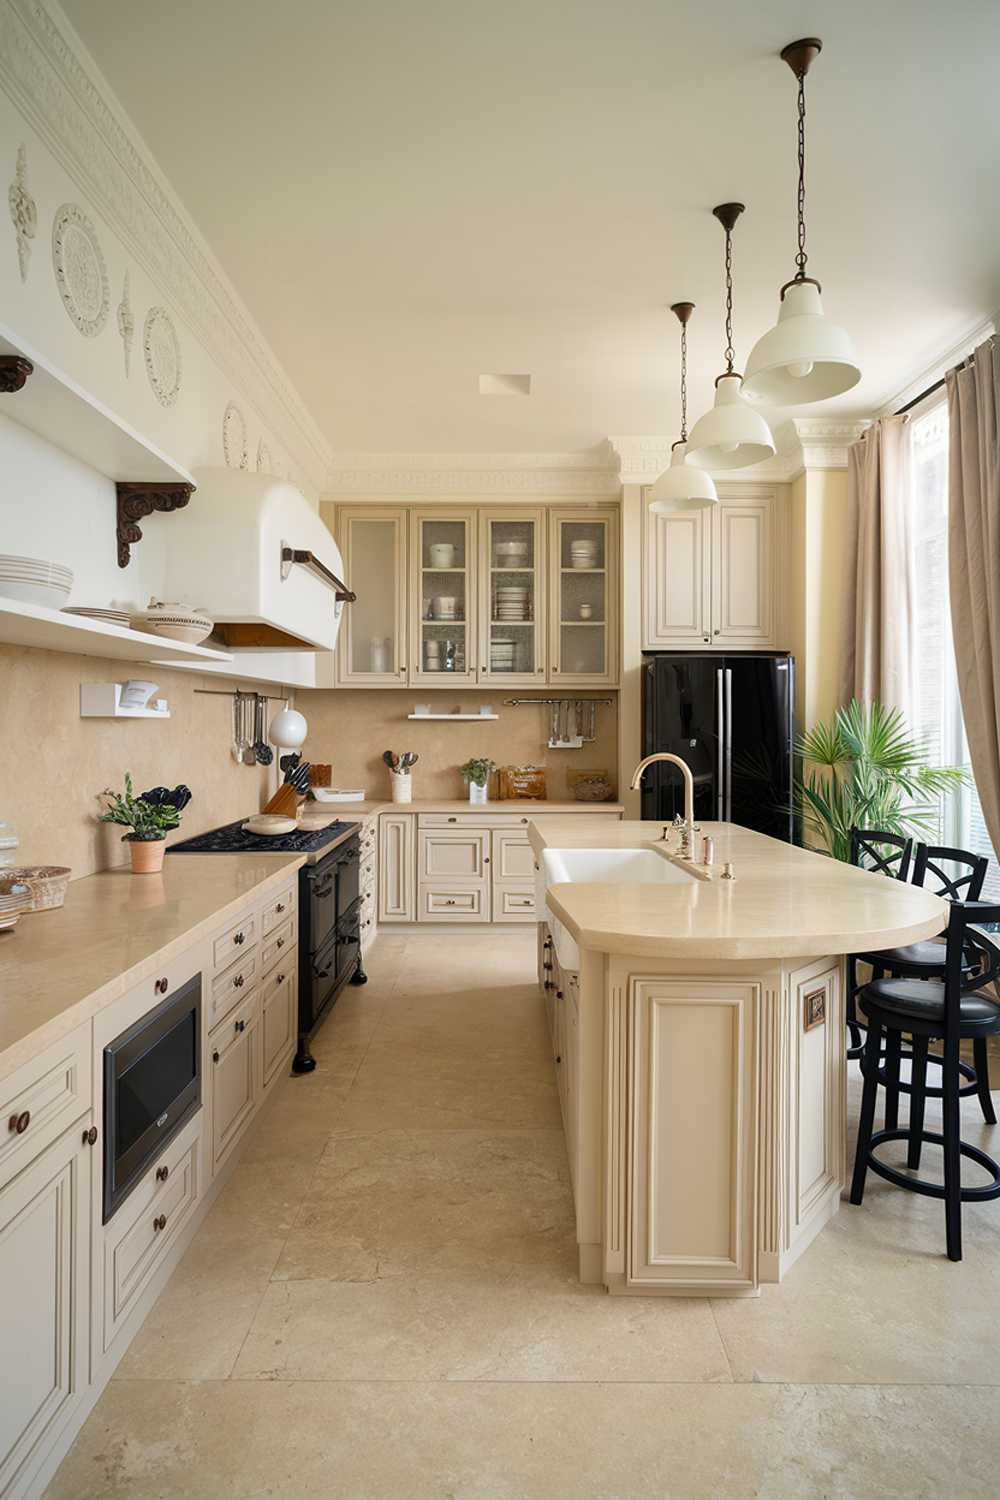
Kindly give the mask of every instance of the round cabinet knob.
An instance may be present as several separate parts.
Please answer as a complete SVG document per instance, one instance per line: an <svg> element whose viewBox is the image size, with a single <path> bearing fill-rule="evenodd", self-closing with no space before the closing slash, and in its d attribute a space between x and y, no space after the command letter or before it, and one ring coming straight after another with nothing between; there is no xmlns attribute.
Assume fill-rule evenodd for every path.
<svg viewBox="0 0 1000 1500"><path fill-rule="evenodd" d="M703 640L705 643L709 643L711 637L707 636L703 636Z"/></svg>
<svg viewBox="0 0 1000 1500"><path fill-rule="evenodd" d="M714 635L717 636L720 634L720 629L716 627L713 632Z"/></svg>
<svg viewBox="0 0 1000 1500"><path fill-rule="evenodd" d="M285 938L280 938L276 940L276 945L279 950L285 945Z"/></svg>
<svg viewBox="0 0 1000 1500"><path fill-rule="evenodd" d="M19 1135L24 1133L29 1126L31 1117L30 1111L25 1110L18 1113L12 1114L9 1119L9 1131Z"/></svg>
<svg viewBox="0 0 1000 1500"><path fill-rule="evenodd" d="M235 1029L237 1033L243 1033L245 1030L246 1024L245 1020L241 1019L235 1023Z"/></svg>
<svg viewBox="0 0 1000 1500"><path fill-rule="evenodd" d="M154 1231L159 1232L166 1228L167 1221L166 1216L162 1214L154 1218L153 1223Z"/></svg>
<svg viewBox="0 0 1000 1500"><path fill-rule="evenodd" d="M284 912L286 908L284 903L278 903L276 907L276 912L280 914Z"/></svg>
<svg viewBox="0 0 1000 1500"><path fill-rule="evenodd" d="M233 981L233 986L237 989L244 986L245 980L243 975L237 975Z"/></svg>
<svg viewBox="0 0 1000 1500"><path fill-rule="evenodd" d="M82 1138L83 1144L91 1146L96 1144L98 1137L98 1131L96 1126L91 1126L90 1128L83 1131Z"/></svg>
<svg viewBox="0 0 1000 1500"><path fill-rule="evenodd" d="M276 984L280 984L284 982L285 978L286 977L284 973L278 973L276 980Z"/></svg>
<svg viewBox="0 0 1000 1500"><path fill-rule="evenodd" d="M155 1178L157 1182L166 1182L169 1176L169 1168L166 1164L156 1169Z"/></svg>
<svg viewBox="0 0 1000 1500"><path fill-rule="evenodd" d="M213 1051L212 1058L213 1062L217 1064L220 1059L220 1054L217 1050Z"/></svg>
<svg viewBox="0 0 1000 1500"><path fill-rule="evenodd" d="M244 943L245 939L245 934L241 931L234 935L233 941L235 945L240 945Z"/></svg>
<svg viewBox="0 0 1000 1500"><path fill-rule="evenodd" d="M154 984L154 992L158 994L166 994L168 987L168 981L167 977L161 977L156 980Z"/></svg>

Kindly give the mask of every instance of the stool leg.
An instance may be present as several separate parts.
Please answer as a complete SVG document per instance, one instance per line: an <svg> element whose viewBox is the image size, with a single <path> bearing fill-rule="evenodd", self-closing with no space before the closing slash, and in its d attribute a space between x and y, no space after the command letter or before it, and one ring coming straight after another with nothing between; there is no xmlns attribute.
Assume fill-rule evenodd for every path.
<svg viewBox="0 0 1000 1500"><path fill-rule="evenodd" d="M878 1073L881 1049L881 1028L877 1023L869 1022L867 1037L862 1063L864 1082L850 1201L854 1205L862 1204L877 1099Z"/></svg>
<svg viewBox="0 0 1000 1500"><path fill-rule="evenodd" d="M854 956L850 954L847 961L847 996L846 1017L851 1049L855 1051L862 1046L862 1035L857 1020L856 993L857 983L857 962Z"/></svg>
<svg viewBox="0 0 1000 1500"><path fill-rule="evenodd" d="M926 1036L914 1035L912 1042L912 1063L907 1166L915 1171L920 1166L924 1120L928 1041Z"/></svg>
<svg viewBox="0 0 1000 1500"><path fill-rule="evenodd" d="M985 1038L976 1038L973 1044L977 1091L984 1119L989 1124L993 1125L997 1123L997 1118L991 1095L990 1087L987 1042Z"/></svg>
<svg viewBox="0 0 1000 1500"><path fill-rule="evenodd" d="M960 1104L959 1044L957 1035L945 1040L943 1074L943 1109L944 1175L947 1255L949 1259L956 1262L962 1259L961 1191Z"/></svg>
<svg viewBox="0 0 1000 1500"><path fill-rule="evenodd" d="M886 1048L885 1069L886 1075L884 1117L885 1129L890 1130L898 1128L899 1091L898 1086L900 1073L901 1033L897 1030L888 1030L886 1038Z"/></svg>

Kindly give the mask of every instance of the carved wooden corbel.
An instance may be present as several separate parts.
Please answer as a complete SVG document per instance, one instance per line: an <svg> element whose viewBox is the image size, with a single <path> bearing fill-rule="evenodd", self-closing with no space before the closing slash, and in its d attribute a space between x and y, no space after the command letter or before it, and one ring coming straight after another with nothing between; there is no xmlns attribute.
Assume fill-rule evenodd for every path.
<svg viewBox="0 0 1000 1500"><path fill-rule="evenodd" d="M1 355L0 360L0 393L14 393L22 389L28 378L33 372L34 366L29 360L20 355Z"/></svg>
<svg viewBox="0 0 1000 1500"><path fill-rule="evenodd" d="M116 483L117 499L117 554L119 567L124 568L129 564L131 547L141 541L142 533L138 522L155 512L167 513L186 507L195 486L189 483L167 482L120 482Z"/></svg>

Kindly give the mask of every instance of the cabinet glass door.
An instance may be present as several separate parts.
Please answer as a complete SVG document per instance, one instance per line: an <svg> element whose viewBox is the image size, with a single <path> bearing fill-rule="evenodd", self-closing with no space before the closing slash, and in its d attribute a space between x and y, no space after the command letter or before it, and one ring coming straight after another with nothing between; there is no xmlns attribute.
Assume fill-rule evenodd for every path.
<svg viewBox="0 0 1000 1500"><path fill-rule="evenodd" d="M340 632L340 680L355 686L388 686L407 682L407 657L405 595L406 512L366 507L362 511L340 510L335 533L345 555L345 568L349 584L358 597L355 602L346 606Z"/></svg>
<svg viewBox="0 0 1000 1500"><path fill-rule="evenodd" d="M551 633L553 682L569 685L603 683L615 681L617 636L616 550L613 514L606 512L553 512L553 566L555 607Z"/></svg>
<svg viewBox="0 0 1000 1500"><path fill-rule="evenodd" d="M481 641L479 680L536 686L544 680L544 526L540 511L513 510L483 515L481 531Z"/></svg>
<svg viewBox="0 0 1000 1500"><path fill-rule="evenodd" d="M421 512L415 517L416 534L413 552L413 610L416 621L414 659L411 666L413 678L429 684L476 683L477 677L475 620L476 580L475 514L444 509L433 512Z"/></svg>

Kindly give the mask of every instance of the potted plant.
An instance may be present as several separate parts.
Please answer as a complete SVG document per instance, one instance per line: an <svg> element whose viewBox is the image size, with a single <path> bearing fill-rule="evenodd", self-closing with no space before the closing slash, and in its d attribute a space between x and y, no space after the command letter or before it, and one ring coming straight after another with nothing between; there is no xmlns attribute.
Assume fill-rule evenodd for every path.
<svg viewBox="0 0 1000 1500"><path fill-rule="evenodd" d="M839 860L849 862L851 828L875 829L927 838L938 833L940 799L969 783L968 773L960 767L934 767L927 764L925 749L910 730L901 712L875 701L867 703L854 699L827 723L819 723L797 741L796 751L805 763L794 780L794 804L802 822L804 841Z"/></svg>
<svg viewBox="0 0 1000 1500"><path fill-rule="evenodd" d="M135 797L131 772L125 772L124 795L107 788L102 795L108 799L108 805L101 817L101 821L117 824L132 830L121 837L130 847L132 874L158 873L162 869L167 833L180 825L180 812L190 799L191 792L182 785L172 791L159 787Z"/></svg>
<svg viewBox="0 0 1000 1500"><path fill-rule="evenodd" d="M489 758L476 757L470 759L458 769L468 783L470 803L485 804L488 800L488 783L490 774L496 769L495 763Z"/></svg>

